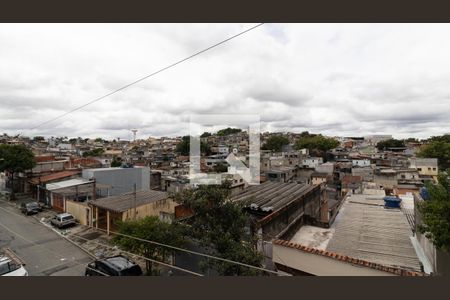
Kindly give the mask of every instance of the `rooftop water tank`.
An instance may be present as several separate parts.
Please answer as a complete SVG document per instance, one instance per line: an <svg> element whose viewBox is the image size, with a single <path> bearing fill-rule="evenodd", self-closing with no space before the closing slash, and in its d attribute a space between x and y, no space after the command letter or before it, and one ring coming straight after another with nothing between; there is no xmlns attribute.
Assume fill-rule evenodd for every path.
<svg viewBox="0 0 450 300"><path fill-rule="evenodd" d="M400 208L400 204L402 200L399 198L395 196L387 196L383 198L383 199L385 203L385 207L388 208Z"/></svg>

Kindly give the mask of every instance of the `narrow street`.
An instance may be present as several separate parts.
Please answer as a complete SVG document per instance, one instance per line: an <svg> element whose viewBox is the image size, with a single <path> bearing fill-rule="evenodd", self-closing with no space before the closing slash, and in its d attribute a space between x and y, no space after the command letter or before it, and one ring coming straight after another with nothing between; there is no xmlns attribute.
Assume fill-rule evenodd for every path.
<svg viewBox="0 0 450 300"><path fill-rule="evenodd" d="M0 199L0 248L8 247L14 251L26 264L25 266L30 276L84 276L85 265L93 259L90 256L80 249L50 229L42 225L39 221L39 214L34 216L28 216L22 215L16 207Z"/></svg>

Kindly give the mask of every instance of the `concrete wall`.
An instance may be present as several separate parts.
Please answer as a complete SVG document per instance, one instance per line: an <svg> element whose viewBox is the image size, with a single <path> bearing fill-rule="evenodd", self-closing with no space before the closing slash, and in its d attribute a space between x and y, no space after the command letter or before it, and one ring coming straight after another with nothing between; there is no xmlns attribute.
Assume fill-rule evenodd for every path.
<svg viewBox="0 0 450 300"><path fill-rule="evenodd" d="M133 191L135 183L136 185L136 190L142 190L146 191L150 190L150 168L146 167L137 167L133 168L116 168L84 169L81 176L86 179L95 178L98 183L113 186L108 191L110 196L114 196ZM106 190L101 190L101 196L104 197L108 196Z"/></svg>
<svg viewBox="0 0 450 300"><path fill-rule="evenodd" d="M71 214L83 225L89 226L90 210L89 206L84 202L77 202L69 200L66 200L65 206L65 210L66 212Z"/></svg>
<svg viewBox="0 0 450 300"><path fill-rule="evenodd" d="M410 167L412 168L416 168L418 171L420 175L425 175L434 176L438 175L438 171L437 160L436 158L413 158L411 159L410 160Z"/></svg>
<svg viewBox="0 0 450 300"><path fill-rule="evenodd" d="M374 173L372 168L370 167L358 167L356 168L352 168L352 176L361 176L363 179L363 181L372 181L374 178Z"/></svg>
<svg viewBox="0 0 450 300"><path fill-rule="evenodd" d="M169 214L175 214L175 208L178 204L169 198L159 201L140 206L136 208L136 219L143 218L150 216L158 216L159 218L161 212ZM133 218L134 214L134 209L132 208L122 214L122 218L124 221Z"/></svg>
<svg viewBox="0 0 450 300"><path fill-rule="evenodd" d="M332 175L334 171L334 164L329 163L325 163L323 164L318 165L315 167L315 171L321 173L326 173L330 175Z"/></svg>
<svg viewBox="0 0 450 300"><path fill-rule="evenodd" d="M68 161L54 161L50 162L47 162L37 163L35 167L32 170L33 173L37 173L55 171L60 171L64 170L64 164Z"/></svg>
<svg viewBox="0 0 450 300"><path fill-rule="evenodd" d="M323 201L325 198L325 192L319 185L314 187L314 189L306 194L292 202L283 210L279 212L276 212L261 226L262 230L261 232L263 240L270 241L276 236L289 234L290 229L295 227L297 222L302 222L300 218L305 217L320 220L321 218L321 213L320 209Z"/></svg>
<svg viewBox="0 0 450 300"><path fill-rule="evenodd" d="M392 175L375 175L374 177L374 181L377 185L382 186L385 188L393 189L397 184L397 181L396 174Z"/></svg>

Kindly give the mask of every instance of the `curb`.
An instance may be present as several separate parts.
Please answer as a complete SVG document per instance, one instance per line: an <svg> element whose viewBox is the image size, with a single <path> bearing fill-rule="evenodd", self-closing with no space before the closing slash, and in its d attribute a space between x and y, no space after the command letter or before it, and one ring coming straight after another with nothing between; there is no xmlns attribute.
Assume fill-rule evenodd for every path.
<svg viewBox="0 0 450 300"><path fill-rule="evenodd" d="M68 241L75 246L83 251L91 257L95 259L97 259L97 256L96 256L88 250L83 247L79 245L75 242L67 237L57 230L44 222L36 218L40 224L50 229L66 240Z"/></svg>

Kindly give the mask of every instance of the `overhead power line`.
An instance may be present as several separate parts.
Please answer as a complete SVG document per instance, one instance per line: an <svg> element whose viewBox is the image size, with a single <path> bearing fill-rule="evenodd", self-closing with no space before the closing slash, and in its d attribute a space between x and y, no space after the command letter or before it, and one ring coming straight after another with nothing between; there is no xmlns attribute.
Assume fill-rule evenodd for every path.
<svg viewBox="0 0 450 300"><path fill-rule="evenodd" d="M163 262L139 255L138 254L127 251L120 249L120 252L128 254L128 255L137 257L144 260L171 268L180 271L193 275L198 276L203 276L202 274L192 271L173 265ZM81 236L76 234L72 234L71 236L73 236L77 238L85 240L87 242L91 242L97 245L105 247L114 248L113 246L98 242L99 241L93 241Z"/></svg>
<svg viewBox="0 0 450 300"><path fill-rule="evenodd" d="M33 130L47 124L57 120L69 114L79 110L87 106L97 102L103 99L121 91L144 80L149 78L162 72L184 62L210 50L231 40L263 25L265 23L261 23L254 26L217 43L204 49L193 54L183 59L177 61L171 64L152 73L123 86L102 96L92 100L82 105L75 108L56 117L49 120L43 122L29 129Z"/></svg>
<svg viewBox="0 0 450 300"><path fill-rule="evenodd" d="M233 264L239 265L253 269L259 270L279 276L287 276L287 275L271 270L256 266L243 263L215 256L194 251L177 247L162 243L146 239L139 238L131 235L119 233L120 232L109 231L110 234L112 234L125 237L134 239L142 242L146 242L152 244L169 248L179 251L201 256L208 258L217 260ZM97 228L93 229L104 232L109 232L103 229Z"/></svg>

